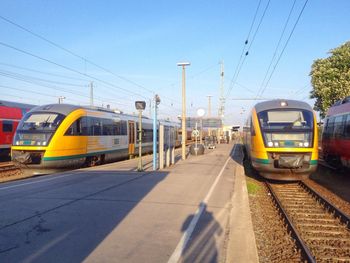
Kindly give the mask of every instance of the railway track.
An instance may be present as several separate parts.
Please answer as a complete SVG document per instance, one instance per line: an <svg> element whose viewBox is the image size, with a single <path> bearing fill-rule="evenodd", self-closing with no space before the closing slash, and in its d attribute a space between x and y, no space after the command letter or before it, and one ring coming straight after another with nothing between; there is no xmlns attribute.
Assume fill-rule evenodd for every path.
<svg viewBox="0 0 350 263"><path fill-rule="evenodd" d="M340 211L324 198L315 192L302 182L283 184L274 184L266 182L267 187L277 207L283 216L288 228L298 247L301 251L303 258L309 262L350 262L350 217Z"/></svg>
<svg viewBox="0 0 350 263"><path fill-rule="evenodd" d="M0 172L10 171L19 169L19 168L15 166L12 162L4 162L0 163Z"/></svg>

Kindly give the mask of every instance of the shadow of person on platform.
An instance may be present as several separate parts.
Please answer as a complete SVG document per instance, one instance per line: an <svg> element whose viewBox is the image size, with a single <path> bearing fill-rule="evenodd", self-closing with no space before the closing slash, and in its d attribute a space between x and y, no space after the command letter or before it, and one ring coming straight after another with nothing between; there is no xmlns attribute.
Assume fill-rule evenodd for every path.
<svg viewBox="0 0 350 263"><path fill-rule="evenodd" d="M196 214L189 215L182 225L181 231L186 234L182 256L180 262L188 262L213 263L219 261L218 252L216 244L216 238L220 236L223 232L221 227L214 217L212 212L208 212L206 203L201 202L198 210Z"/></svg>

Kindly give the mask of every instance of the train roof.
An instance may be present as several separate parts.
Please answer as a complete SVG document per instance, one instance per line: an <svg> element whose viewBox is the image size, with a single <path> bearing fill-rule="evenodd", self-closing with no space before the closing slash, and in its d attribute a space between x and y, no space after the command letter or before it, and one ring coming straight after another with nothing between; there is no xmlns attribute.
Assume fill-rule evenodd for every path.
<svg viewBox="0 0 350 263"><path fill-rule="evenodd" d="M295 100L283 99L277 99L275 100L271 100L258 103L255 106L256 112L258 113L262 111L273 109L279 109L283 108L290 109L296 109L311 110L312 112L312 109L310 105L304 102ZM286 106L282 106L282 102L286 102Z"/></svg>
<svg viewBox="0 0 350 263"><path fill-rule="evenodd" d="M13 102L8 101L0 100L0 106L4 106L17 108L21 108L30 109L35 107L38 105L27 104L23 103Z"/></svg>
<svg viewBox="0 0 350 263"><path fill-rule="evenodd" d="M328 109L327 116L331 116L339 114L346 113L350 112L350 96L349 96L337 101Z"/></svg>
<svg viewBox="0 0 350 263"><path fill-rule="evenodd" d="M59 113L65 115L67 115L75 110L85 107L73 105L67 104L47 104L49 105L44 105L36 107L29 112L33 112L35 111L48 112L54 112Z"/></svg>
<svg viewBox="0 0 350 263"><path fill-rule="evenodd" d="M36 111L45 112L54 112L62 114L66 116L72 112L78 109L82 109L99 111L104 112L121 115L124 116L133 118L137 118L137 115L133 115L129 114L114 112L116 111L106 108L97 107L91 106L82 106L67 104L47 104L49 105L44 105L33 108L30 112ZM170 124L175 125L175 122L171 122L166 120L158 120L161 122L165 124ZM146 116L142 116L143 119L147 119L152 120Z"/></svg>

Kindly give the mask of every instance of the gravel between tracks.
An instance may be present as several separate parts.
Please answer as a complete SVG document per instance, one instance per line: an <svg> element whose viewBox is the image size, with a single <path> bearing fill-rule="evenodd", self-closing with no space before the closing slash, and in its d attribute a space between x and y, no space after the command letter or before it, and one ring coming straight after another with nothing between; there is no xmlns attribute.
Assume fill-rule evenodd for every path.
<svg viewBox="0 0 350 263"><path fill-rule="evenodd" d="M246 162L245 162L249 199L250 207L252 215L253 226L256 240L259 258L259 262L302 262L300 253L297 249L292 238L288 233L287 229L283 221L279 215L277 209L273 203L268 191L265 186L257 175L247 167Z"/></svg>
<svg viewBox="0 0 350 263"><path fill-rule="evenodd" d="M250 205L254 230L255 234L260 262L301 262L300 253L296 251L294 243L290 236L286 234L286 229L279 216L277 211L269 197L267 190L262 182L263 180L256 172L252 170L247 161L244 162ZM317 192L321 194L346 214L350 215L350 174L347 172L340 173L321 166L319 166L318 170L313 174L305 182Z"/></svg>
<svg viewBox="0 0 350 263"><path fill-rule="evenodd" d="M331 170L320 165L319 166L316 172L309 177L311 178L305 181L306 183L317 192L321 194L337 207L345 213L350 216L350 170L341 172Z"/></svg>

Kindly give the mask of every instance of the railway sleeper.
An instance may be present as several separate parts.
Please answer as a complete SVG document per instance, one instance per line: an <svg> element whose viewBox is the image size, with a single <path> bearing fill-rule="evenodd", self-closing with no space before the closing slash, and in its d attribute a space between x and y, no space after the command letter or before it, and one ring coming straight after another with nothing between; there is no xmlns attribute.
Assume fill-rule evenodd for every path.
<svg viewBox="0 0 350 263"><path fill-rule="evenodd" d="M315 219L306 218L302 218L298 219L298 224L320 224L326 225L325 224L333 225L340 222L339 221L339 220L332 218L328 218L324 219L320 218Z"/></svg>
<svg viewBox="0 0 350 263"><path fill-rule="evenodd" d="M310 198L301 198L297 199L292 197L290 198L285 198L281 197L280 199L283 203L287 202L295 204L303 205L305 204L310 205L314 205L320 202L313 201L315 200L310 200Z"/></svg>
<svg viewBox="0 0 350 263"><path fill-rule="evenodd" d="M319 259L317 258L316 257L318 263L319 262L336 262L343 263L341 262L348 263L350 259L343 258L331 257L324 257Z"/></svg>
<svg viewBox="0 0 350 263"><path fill-rule="evenodd" d="M334 229L330 230L324 229L318 229L302 228L301 231L308 234L320 234L322 236L342 236L346 235L346 232L344 232L344 229ZM317 227L316 225L315 227Z"/></svg>
<svg viewBox="0 0 350 263"><path fill-rule="evenodd" d="M329 238L325 239L321 237L313 237L308 239L308 243L311 247L312 245L317 246L323 246L328 247L326 246L335 247L350 247L350 239L342 238Z"/></svg>
<svg viewBox="0 0 350 263"><path fill-rule="evenodd" d="M319 230L324 231L342 231L342 232L346 231L346 228L342 226L328 225L304 224L298 224L298 227L301 229Z"/></svg>
<svg viewBox="0 0 350 263"><path fill-rule="evenodd" d="M291 216L297 220L304 219L332 219L332 216L324 213L315 212L313 213L310 211L306 213L301 211L288 211L288 212Z"/></svg>
<svg viewBox="0 0 350 263"><path fill-rule="evenodd" d="M322 210L324 209L323 206L320 205L318 206L313 205L309 204L311 205L303 205L302 207L304 210L309 209L322 209ZM300 205L294 204L286 204L285 203L284 208L289 209L300 209Z"/></svg>
<svg viewBox="0 0 350 263"><path fill-rule="evenodd" d="M333 239L340 238L344 237L344 232L332 233L327 233L319 231L314 231L304 230L306 231L301 231L302 235L305 240L308 240L309 238L313 239L315 236L320 237L326 239Z"/></svg>
<svg viewBox="0 0 350 263"><path fill-rule="evenodd" d="M288 212L296 214L302 213L308 215L320 215L325 213L325 211L323 209L319 208L307 209L309 208L288 208L288 209L284 207Z"/></svg>
<svg viewBox="0 0 350 263"><path fill-rule="evenodd" d="M350 258L350 248L346 248L328 247L310 246L310 249L313 251L317 251L317 255L320 256L328 256L330 255L340 257L346 257Z"/></svg>

